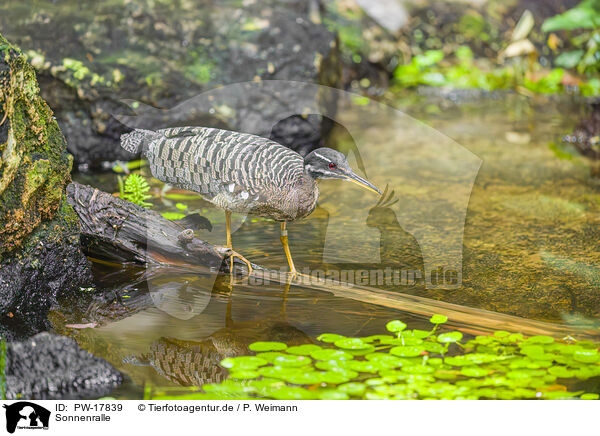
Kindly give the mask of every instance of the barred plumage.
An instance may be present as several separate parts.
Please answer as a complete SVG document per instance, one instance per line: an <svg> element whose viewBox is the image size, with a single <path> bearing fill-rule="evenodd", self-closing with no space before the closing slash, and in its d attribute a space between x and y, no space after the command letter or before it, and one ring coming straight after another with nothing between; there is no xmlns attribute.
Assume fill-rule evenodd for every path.
<svg viewBox="0 0 600 436"><path fill-rule="evenodd" d="M226 211L227 245L231 248L230 225L230 216L232 212L262 216L281 222L281 237L292 274L297 274L289 250L286 226L286 222L307 216L315 209L319 193L316 178L332 178L349 180L381 194L373 185L353 172L343 154L328 148L320 148L311 152L304 158L299 154L271 140L253 135L206 127L177 127L153 131L139 129L122 136L122 146L132 153L142 152L148 159L153 177L182 188L198 192L207 200ZM249 262L236 253L248 266L252 270Z"/></svg>
<svg viewBox="0 0 600 436"><path fill-rule="evenodd" d="M153 176L173 185L200 193L205 199L228 211L263 216L282 221L293 220L307 215L314 209L318 195L318 189L314 180L305 174L304 159L297 153L271 140L253 135L212 128L196 127L178 127L156 131L138 130L124 136L123 146L131 151L143 151L150 164Z"/></svg>

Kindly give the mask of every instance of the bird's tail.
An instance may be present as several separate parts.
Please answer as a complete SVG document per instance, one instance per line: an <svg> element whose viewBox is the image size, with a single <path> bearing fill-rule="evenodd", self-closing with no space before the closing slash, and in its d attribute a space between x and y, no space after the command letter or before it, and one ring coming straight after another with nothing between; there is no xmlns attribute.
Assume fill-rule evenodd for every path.
<svg viewBox="0 0 600 436"><path fill-rule="evenodd" d="M156 138L159 134L153 131L149 130L140 129L136 129L131 132L126 134L121 135L121 147L130 152L136 154L142 152L144 152L151 141Z"/></svg>

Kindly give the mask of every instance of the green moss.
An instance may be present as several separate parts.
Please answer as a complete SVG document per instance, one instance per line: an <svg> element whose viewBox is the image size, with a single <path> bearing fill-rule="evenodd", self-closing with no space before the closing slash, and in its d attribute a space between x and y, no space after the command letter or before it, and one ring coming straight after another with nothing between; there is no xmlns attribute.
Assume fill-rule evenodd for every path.
<svg viewBox="0 0 600 436"><path fill-rule="evenodd" d="M0 105L5 113L9 129L7 142L1 145L2 155L0 162L0 256L17 248L43 222L53 220L60 208L70 208L64 202L66 185L70 182L70 172L72 165L72 159L66 152L66 142L53 116L53 112L39 95L39 88L33 68L28 64L24 55L0 35L0 45L7 72L1 78L3 85L0 97Z"/></svg>

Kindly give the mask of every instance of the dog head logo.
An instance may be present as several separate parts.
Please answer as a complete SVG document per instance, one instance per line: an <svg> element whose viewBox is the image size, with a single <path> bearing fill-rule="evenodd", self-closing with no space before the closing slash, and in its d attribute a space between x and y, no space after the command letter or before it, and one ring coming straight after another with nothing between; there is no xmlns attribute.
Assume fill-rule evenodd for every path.
<svg viewBox="0 0 600 436"><path fill-rule="evenodd" d="M50 415L50 411L34 403L22 401L24 402L17 402L10 405L2 405L6 410L6 428L9 433L14 433L16 428L23 429L48 429Z"/></svg>

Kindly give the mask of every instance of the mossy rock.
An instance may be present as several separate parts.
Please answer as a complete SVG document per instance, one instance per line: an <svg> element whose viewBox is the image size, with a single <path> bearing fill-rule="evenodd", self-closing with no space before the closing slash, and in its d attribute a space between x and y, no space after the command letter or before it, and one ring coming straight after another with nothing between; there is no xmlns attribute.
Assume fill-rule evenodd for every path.
<svg viewBox="0 0 600 436"><path fill-rule="evenodd" d="M45 313L61 293L91 280L87 260L79 248L79 222L73 210L66 200L66 186L71 180L72 157L66 152L66 142L50 108L40 96L35 72L19 49L12 45L0 35L0 263L0 322L3 326L14 325L22 333L32 333L46 326Z"/></svg>
<svg viewBox="0 0 600 436"><path fill-rule="evenodd" d="M70 181L70 174L72 159L66 152L66 142L53 116L53 112L39 95L39 90L34 69L28 64L21 52L0 36L0 118L3 122L0 166L0 259L6 254L21 246L24 239L44 221L52 220L56 215L67 185Z"/></svg>

